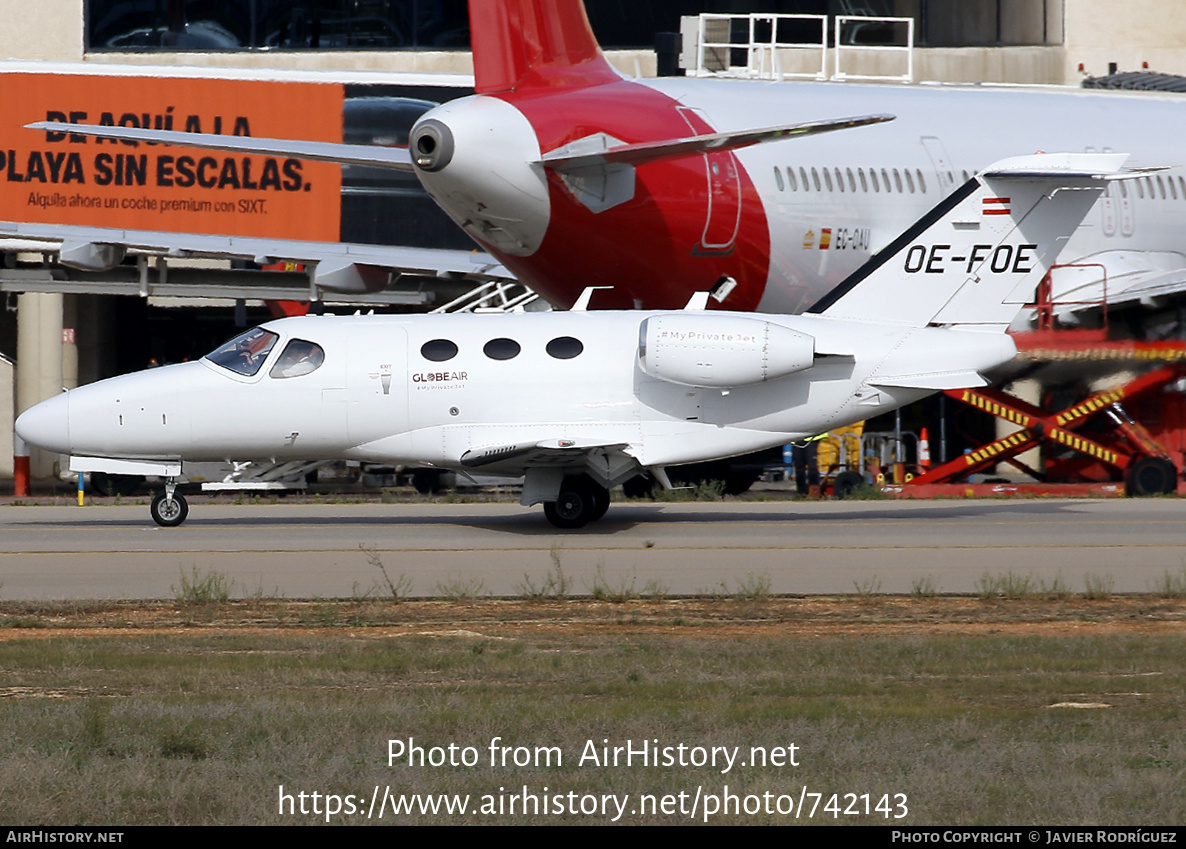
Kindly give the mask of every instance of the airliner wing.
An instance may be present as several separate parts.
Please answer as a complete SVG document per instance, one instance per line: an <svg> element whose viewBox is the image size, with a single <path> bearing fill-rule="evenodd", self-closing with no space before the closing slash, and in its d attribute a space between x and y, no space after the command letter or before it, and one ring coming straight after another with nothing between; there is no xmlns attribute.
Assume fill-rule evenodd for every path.
<svg viewBox="0 0 1186 849"><path fill-rule="evenodd" d="M249 154L276 155L343 164L390 168L405 171L413 170L410 155L406 148L345 144L313 141L205 134L123 127L70 124L46 121L29 124L25 128L57 133L66 133L105 138L180 146L187 146Z"/></svg>
<svg viewBox="0 0 1186 849"><path fill-rule="evenodd" d="M388 273L472 279L477 282L514 279L514 275L486 252L471 251L155 231L143 231L72 225L0 221L0 240L15 250L58 252L66 269L5 270L2 276L5 289L176 295L216 292L229 297L251 297L275 299L308 299L312 288L383 302L402 302L397 294L376 297L388 284ZM121 263L125 256L134 254L167 258L205 258L252 261L262 265L284 262L301 263L309 269L304 275L256 273L249 284L243 282L250 274L170 267L163 273L161 264L143 271ZM70 268L90 273L72 284L69 278Z"/></svg>

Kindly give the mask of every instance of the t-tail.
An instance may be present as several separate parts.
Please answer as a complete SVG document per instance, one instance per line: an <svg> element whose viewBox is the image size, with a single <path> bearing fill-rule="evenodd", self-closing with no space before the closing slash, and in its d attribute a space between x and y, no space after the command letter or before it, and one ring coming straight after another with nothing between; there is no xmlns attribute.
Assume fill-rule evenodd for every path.
<svg viewBox="0 0 1186 849"><path fill-rule="evenodd" d="M1001 160L969 180L807 311L832 318L913 326L956 326L1003 330L1012 322L1023 306L1034 301L1035 288L1110 181L1137 174L1120 172L1127 154L1038 154Z"/></svg>

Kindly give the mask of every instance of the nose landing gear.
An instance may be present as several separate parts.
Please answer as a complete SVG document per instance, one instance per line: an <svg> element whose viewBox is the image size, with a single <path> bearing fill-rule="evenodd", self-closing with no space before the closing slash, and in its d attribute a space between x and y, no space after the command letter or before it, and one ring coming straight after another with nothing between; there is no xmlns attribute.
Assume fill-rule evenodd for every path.
<svg viewBox="0 0 1186 849"><path fill-rule="evenodd" d="M158 493L153 499L150 506L150 513L154 521L162 527L174 527L183 523L188 515L188 503L182 494L176 492L176 484L173 479L169 479L163 492Z"/></svg>

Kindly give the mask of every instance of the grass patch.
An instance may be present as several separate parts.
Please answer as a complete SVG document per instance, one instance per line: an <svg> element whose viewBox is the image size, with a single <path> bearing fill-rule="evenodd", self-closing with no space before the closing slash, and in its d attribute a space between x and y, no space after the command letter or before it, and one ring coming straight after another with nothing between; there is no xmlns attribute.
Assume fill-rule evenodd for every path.
<svg viewBox="0 0 1186 849"><path fill-rule="evenodd" d="M1152 591L1157 596L1168 599L1179 599L1186 598L1186 564L1176 575L1166 569L1163 576L1155 581Z"/></svg>
<svg viewBox="0 0 1186 849"><path fill-rule="evenodd" d="M735 589L732 594L734 599L740 602L764 602L769 600L771 596L772 579L768 573L749 572L735 580Z"/></svg>
<svg viewBox="0 0 1186 849"><path fill-rule="evenodd" d="M633 574L621 577L615 580L610 579L605 575L604 563L599 563L591 584L586 584L587 589L595 600L618 604L624 603L639 598L639 594L635 589L637 576Z"/></svg>
<svg viewBox="0 0 1186 849"><path fill-rule="evenodd" d="M925 599L934 598L937 594L933 576L928 575L922 577L913 579L911 583L911 596L917 599Z"/></svg>
<svg viewBox="0 0 1186 849"><path fill-rule="evenodd" d="M485 585L482 579L466 579L459 577L452 577L436 583L435 588L438 596L453 603L467 603L475 601L485 594Z"/></svg>
<svg viewBox="0 0 1186 849"><path fill-rule="evenodd" d="M986 571L974 584L978 596L983 600L1002 598L1012 600L1021 600L1033 598L1037 595L1038 586L1032 574L1022 575L1011 571L1004 574L992 575Z"/></svg>
<svg viewBox="0 0 1186 849"><path fill-rule="evenodd" d="M188 577L184 570L180 571L179 585L171 585L170 590L179 606L205 606L226 603L233 590L233 580L225 575L214 570L203 573L196 566L192 566Z"/></svg>
<svg viewBox="0 0 1186 849"><path fill-rule="evenodd" d="M1099 575L1092 573L1085 573L1084 578L1085 591L1084 597L1090 600L1106 600L1112 597L1114 585L1114 578L1110 575Z"/></svg>

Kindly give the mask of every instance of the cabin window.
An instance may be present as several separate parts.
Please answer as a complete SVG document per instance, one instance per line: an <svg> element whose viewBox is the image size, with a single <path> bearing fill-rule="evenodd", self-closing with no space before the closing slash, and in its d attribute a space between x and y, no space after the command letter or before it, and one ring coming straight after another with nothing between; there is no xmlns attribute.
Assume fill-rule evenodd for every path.
<svg viewBox="0 0 1186 849"><path fill-rule="evenodd" d="M903 187L901 175L898 169L894 167L893 173L895 188L898 193L903 193Z"/></svg>
<svg viewBox="0 0 1186 849"><path fill-rule="evenodd" d="M837 189L841 192L845 192L845 185L844 181L843 176L839 168L834 169L836 179Z"/></svg>
<svg viewBox="0 0 1186 849"><path fill-rule="evenodd" d="M484 354L491 359L498 360L510 360L517 356L521 350L521 346L516 341L503 337L489 340L483 348Z"/></svg>
<svg viewBox="0 0 1186 849"><path fill-rule="evenodd" d="M909 192L914 194L915 190L915 187L912 175L907 169L904 172L905 181Z"/></svg>
<svg viewBox="0 0 1186 849"><path fill-rule="evenodd" d="M420 349L421 355L424 359L434 362L443 362L451 359L457 355L458 351L458 347L454 342L444 339L434 339L424 344Z"/></svg>
<svg viewBox="0 0 1186 849"><path fill-rule="evenodd" d="M787 166L786 173L787 179L791 191L798 191L798 188L795 173L793 168Z"/></svg>
<svg viewBox="0 0 1186 849"><path fill-rule="evenodd" d="M580 355L583 351L583 342L573 337L565 336L555 338L548 342L546 346L546 352L553 358L565 360L574 358Z"/></svg>
<svg viewBox="0 0 1186 849"><path fill-rule="evenodd" d="M856 192L856 181L853 172L851 168L846 168L846 174L848 179L849 187L852 192Z"/></svg>
<svg viewBox="0 0 1186 849"><path fill-rule="evenodd" d="M271 377L281 379L303 376L314 371L323 364L325 357L324 351L320 345L309 341L298 339L292 339L287 344L269 373Z"/></svg>
<svg viewBox="0 0 1186 849"><path fill-rule="evenodd" d="M257 374L277 340L278 335L270 331L257 327L232 339L206 357L211 362L241 375L250 376Z"/></svg>
<svg viewBox="0 0 1186 849"><path fill-rule="evenodd" d="M1119 181L1118 184L1119 191L1122 198L1128 198L1127 189L1124 181Z"/></svg>
<svg viewBox="0 0 1186 849"><path fill-rule="evenodd" d="M774 174L775 180L777 187L780 192L784 191L785 189L783 178L780 169L776 166L774 169Z"/></svg>
<svg viewBox="0 0 1186 849"><path fill-rule="evenodd" d="M1139 199L1144 199L1144 194L1143 179L1139 178L1134 181L1136 185L1137 193Z"/></svg>
<svg viewBox="0 0 1186 849"><path fill-rule="evenodd" d="M811 170L813 185L814 183L814 188L817 192L822 190L818 171L814 166Z"/></svg>
<svg viewBox="0 0 1186 849"><path fill-rule="evenodd" d="M916 176L920 193L926 193L926 186L923 174L920 170L916 169Z"/></svg>
<svg viewBox="0 0 1186 849"><path fill-rule="evenodd" d="M892 192L892 187L891 182L886 169L882 168L881 170L882 182L884 186L887 193Z"/></svg>
<svg viewBox="0 0 1186 849"><path fill-rule="evenodd" d="M880 192L880 188L876 170L871 168L869 174L873 189L874 192Z"/></svg>
<svg viewBox="0 0 1186 849"><path fill-rule="evenodd" d="M835 190L833 185L831 173L825 168L823 171L824 180L826 188L829 192L834 192Z"/></svg>
<svg viewBox="0 0 1186 849"><path fill-rule="evenodd" d="M865 173L863 168L858 168L858 174L861 186L861 191L867 193L868 191L868 185Z"/></svg>
<svg viewBox="0 0 1186 849"><path fill-rule="evenodd" d="M804 191L809 191L810 187L806 170L801 166L799 170L800 174L801 182Z"/></svg>
<svg viewBox="0 0 1186 849"><path fill-rule="evenodd" d="M1165 187L1162 176L1158 175L1156 179L1158 187L1160 198L1165 200L1166 196L1166 192Z"/></svg>
<svg viewBox="0 0 1186 849"><path fill-rule="evenodd" d="M1170 195L1172 199L1176 200L1178 196L1174 181L1172 177L1167 177L1166 181L1168 185Z"/></svg>

